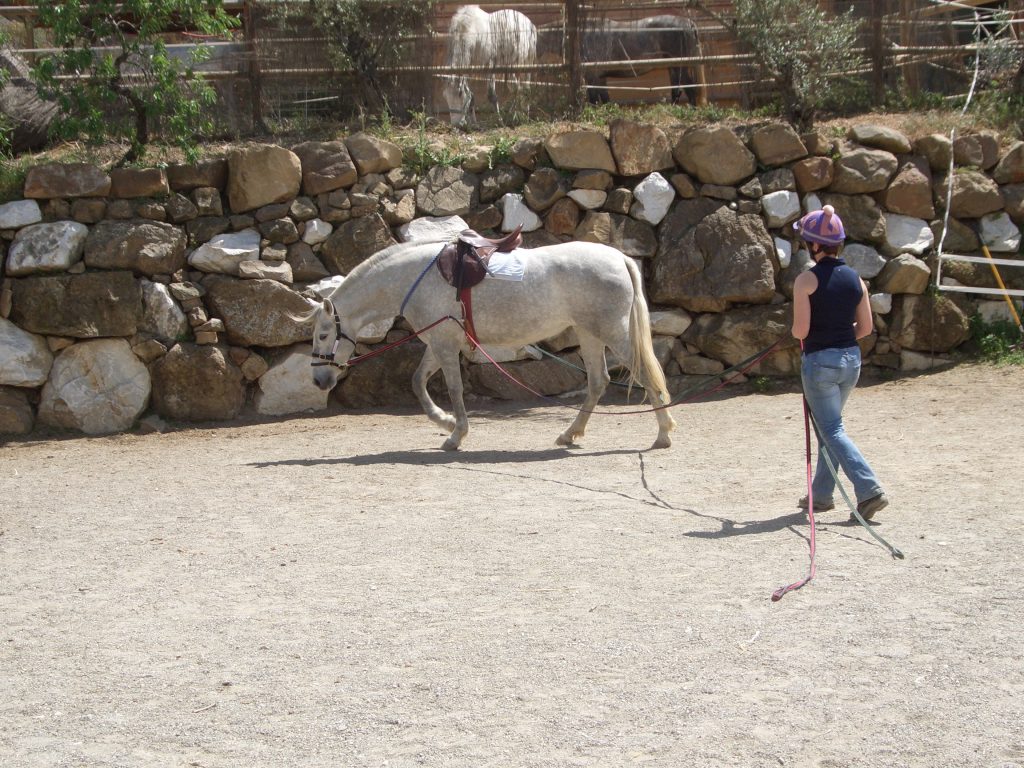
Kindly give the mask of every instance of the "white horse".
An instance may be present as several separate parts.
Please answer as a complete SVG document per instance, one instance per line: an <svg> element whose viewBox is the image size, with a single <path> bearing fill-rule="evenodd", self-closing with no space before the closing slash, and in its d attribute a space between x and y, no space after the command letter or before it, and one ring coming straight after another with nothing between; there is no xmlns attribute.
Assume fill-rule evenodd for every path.
<svg viewBox="0 0 1024 768"><path fill-rule="evenodd" d="M641 273L633 260L610 246L586 242L567 243L514 251L526 269L521 282L487 277L472 290L473 322L480 345L521 346L555 336L570 327L576 330L587 374L587 396L573 423L557 438L557 444L570 446L583 436L590 414L609 383L605 347L628 366L634 379L644 387L651 402L661 407L669 402L665 377L653 351L649 314L643 293ZM353 352L358 332L364 327L402 314L415 330L426 329L420 336L427 348L413 379L413 389L430 420L451 432L441 448L457 451L468 431L459 355L472 349L462 325L445 317L462 317L461 305L455 300L455 289L446 283L436 267L428 267L444 243L413 243L393 245L359 264L325 300L299 320L315 319L313 340L314 382L322 389L331 390ZM453 415L438 407L427 392L427 381L440 368L449 392ZM654 448L669 448L675 422L665 407L655 411L659 428Z"/></svg>
<svg viewBox="0 0 1024 768"><path fill-rule="evenodd" d="M488 13L476 5L460 6L451 19L448 35L449 43L446 66L452 68L478 66L487 67L488 97L500 118L500 111L495 73L513 66L536 64L537 28L523 13L509 9ZM443 90L453 125L464 126L476 122L474 95L469 83L469 76L465 73L451 76ZM519 92L520 80L518 73L511 73L508 78L510 90Z"/></svg>

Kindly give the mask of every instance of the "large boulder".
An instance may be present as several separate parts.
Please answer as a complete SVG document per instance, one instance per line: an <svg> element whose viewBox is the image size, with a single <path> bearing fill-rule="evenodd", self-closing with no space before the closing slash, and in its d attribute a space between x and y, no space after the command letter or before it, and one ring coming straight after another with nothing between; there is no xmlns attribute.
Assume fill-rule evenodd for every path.
<svg viewBox="0 0 1024 768"><path fill-rule="evenodd" d="M820 196L821 205L829 204L833 206L843 222L848 240L881 245L885 242L886 230L886 222L884 214L874 199L868 195L842 195L827 193Z"/></svg>
<svg viewBox="0 0 1024 768"><path fill-rule="evenodd" d="M263 145L233 150L228 157L229 171L227 189L230 208L236 214L256 209L269 204L287 202L299 195L302 179L302 170L300 158L288 149L271 145Z"/></svg>
<svg viewBox="0 0 1024 768"><path fill-rule="evenodd" d="M289 348L281 358L271 364L268 370L259 377L254 398L254 407L258 413L273 416L323 410L327 407L330 393L317 387L311 374L310 361L310 348L306 343Z"/></svg>
<svg viewBox="0 0 1024 768"><path fill-rule="evenodd" d="M261 239L258 230L248 228L237 232L220 234L198 248L189 255L188 260L189 265L198 270L205 272L232 275L237 275L240 263L258 259Z"/></svg>
<svg viewBox="0 0 1024 768"><path fill-rule="evenodd" d="M129 429L147 407L151 386L150 374L125 339L98 339L72 345L61 352L54 362L49 379L42 391L38 414L40 424L77 430L93 435L114 433Z"/></svg>
<svg viewBox="0 0 1024 768"><path fill-rule="evenodd" d="M224 188L228 177L228 162L226 158L216 158L201 161L191 164L173 164L167 167L168 184L173 191L186 191L201 187Z"/></svg>
<svg viewBox="0 0 1024 768"><path fill-rule="evenodd" d="M436 216L466 215L472 210L478 199L479 179L476 175L455 167L434 166L427 173L416 188L416 205L425 215Z"/></svg>
<svg viewBox="0 0 1024 768"><path fill-rule="evenodd" d="M49 272L62 272L81 259L89 231L85 225L71 221L52 222L33 224L18 231L9 249L6 267L6 273L11 276L19 276Z"/></svg>
<svg viewBox="0 0 1024 768"><path fill-rule="evenodd" d="M291 149L300 159L302 171L302 189L305 194L312 196L342 188L351 187L358 179L358 170L343 140L327 142L304 142Z"/></svg>
<svg viewBox="0 0 1024 768"><path fill-rule="evenodd" d="M908 295L897 298L892 322L889 331L890 338L906 349L931 352L947 352L967 340L970 332L968 318L955 302L945 296Z"/></svg>
<svg viewBox="0 0 1024 768"><path fill-rule="evenodd" d="M142 315L139 324L139 331L149 335L163 342L172 342L186 340L190 334L190 326L186 315L165 284L151 282L143 278L140 282L143 306Z"/></svg>
<svg viewBox="0 0 1024 768"><path fill-rule="evenodd" d="M51 163L31 167L26 174L24 193L25 198L44 199L90 197L105 197L109 195L112 181L107 174L95 166L83 163L63 164Z"/></svg>
<svg viewBox="0 0 1024 768"><path fill-rule="evenodd" d="M859 124L852 127L849 132L849 138L853 141L862 145L879 149L895 154L908 154L912 148L910 140L902 133L894 129L884 126L872 124Z"/></svg>
<svg viewBox="0 0 1024 768"><path fill-rule="evenodd" d="M897 157L884 150L861 147L845 147L840 151L840 155L834 162L834 177L829 189L833 192L841 194L854 195L876 192L885 189L898 167Z"/></svg>
<svg viewBox="0 0 1024 768"><path fill-rule="evenodd" d="M87 267L105 269L125 269L151 277L158 274L170 275L185 266L185 236L180 228L166 223L143 220L132 220L122 221L106 220L98 223L91 229L85 242L84 260Z"/></svg>
<svg viewBox="0 0 1024 768"><path fill-rule="evenodd" d="M371 135L361 131L346 138L345 143L352 159L355 163L360 176L375 173L385 173L402 165L403 156L401 148L392 142Z"/></svg>
<svg viewBox="0 0 1024 768"><path fill-rule="evenodd" d="M601 133L589 130L580 130L559 133L548 137L543 145L554 167L566 170L596 169L616 173L616 164L607 140Z"/></svg>
<svg viewBox="0 0 1024 768"><path fill-rule="evenodd" d="M704 183L719 185L733 185L753 175L756 170L756 158L730 128L722 126L691 129L682 135L672 152L681 167Z"/></svg>
<svg viewBox="0 0 1024 768"><path fill-rule="evenodd" d="M170 191L166 170L162 168L117 168L110 172L111 182L110 197L124 199L150 197L165 197Z"/></svg>
<svg viewBox="0 0 1024 768"><path fill-rule="evenodd" d="M879 201L890 212L923 219L932 219L936 215L932 198L932 187L930 170L924 160L906 162L899 170L887 188L879 194Z"/></svg>
<svg viewBox="0 0 1024 768"><path fill-rule="evenodd" d="M141 311L141 293L138 283L131 273L126 271L113 271L68 275L29 277L9 281L13 293L10 320L25 330L39 334L80 338L115 337L130 337L136 333Z"/></svg>
<svg viewBox="0 0 1024 768"><path fill-rule="evenodd" d="M565 362L549 358L503 363L502 367L516 380L526 385L527 389L512 381L493 365L475 365L470 367L469 380L474 392L505 400L528 400L536 398L536 393L551 396L580 390L586 386L586 378L581 357L576 353L570 353L562 358Z"/></svg>
<svg viewBox="0 0 1024 768"><path fill-rule="evenodd" d="M305 298L276 280L266 279L249 279L243 280L211 274L202 282L207 291L206 300L212 314L223 321L229 343L241 346L280 347L311 339L311 327L290 318L308 311L311 305Z"/></svg>
<svg viewBox="0 0 1024 768"><path fill-rule="evenodd" d="M781 123L773 123L753 129L750 140L750 145L760 164L767 167L778 166L803 158L807 156L807 149L797 134L789 125Z"/></svg>
<svg viewBox="0 0 1024 768"><path fill-rule="evenodd" d="M29 225L38 223L42 221L42 212L37 201L33 200L16 200L0 205L0 230L15 230Z"/></svg>
<svg viewBox="0 0 1024 768"><path fill-rule="evenodd" d="M653 263L653 274L650 295L653 302L678 306L693 312L722 312L735 303L761 304L770 302L775 293L776 256L774 242L768 233L760 216L749 214L738 214L727 208L719 208L690 228L679 233L683 221L669 217L663 226L660 245Z"/></svg>
<svg viewBox="0 0 1024 768"><path fill-rule="evenodd" d="M640 176L675 167L669 140L664 131L655 126L645 125L626 119L619 118L612 121L609 129L611 150L617 165L619 174L623 176Z"/></svg>
<svg viewBox="0 0 1024 768"><path fill-rule="evenodd" d="M952 192L950 200L950 215L959 218L978 218L986 214L1001 210L1005 206L997 183L982 172L967 168L957 168L952 175ZM936 179L933 185L933 196L938 207L945 209L949 185L949 176L944 176Z"/></svg>
<svg viewBox="0 0 1024 768"><path fill-rule="evenodd" d="M682 336L683 340L696 347L706 356L733 366L747 359L781 339L780 346L750 371L756 374L779 375L792 375L798 373L800 364L798 343L790 334L792 323L792 304L743 307L721 314L705 314L698 317Z"/></svg>
<svg viewBox="0 0 1024 768"><path fill-rule="evenodd" d="M42 385L47 380L53 361L53 357L44 337L23 330L7 319L0 318L0 385L15 387L36 387Z"/></svg>
<svg viewBox="0 0 1024 768"><path fill-rule="evenodd" d="M654 225L658 224L663 220L675 198L675 189L659 172L653 172L637 184L633 189L633 202L630 209L630 216L641 221Z"/></svg>
<svg viewBox="0 0 1024 768"><path fill-rule="evenodd" d="M228 420L237 416L244 406L246 393L245 379L241 370L220 346L200 346L182 343L176 345L152 365L152 405L157 414L165 418L183 421L207 421Z"/></svg>
<svg viewBox="0 0 1024 768"><path fill-rule="evenodd" d="M34 424L35 415L32 407L24 390L0 385L0 435L5 434L25 435L31 432Z"/></svg>
<svg viewBox="0 0 1024 768"><path fill-rule="evenodd" d="M379 214L373 214L351 220L340 225L323 244L320 253L320 258L326 267L334 274L347 274L371 255L396 243L390 228Z"/></svg>

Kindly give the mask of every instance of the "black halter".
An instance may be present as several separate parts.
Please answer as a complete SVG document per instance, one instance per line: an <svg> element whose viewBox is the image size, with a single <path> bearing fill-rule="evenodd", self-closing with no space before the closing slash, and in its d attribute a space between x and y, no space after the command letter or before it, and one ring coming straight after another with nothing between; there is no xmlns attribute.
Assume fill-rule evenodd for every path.
<svg viewBox="0 0 1024 768"><path fill-rule="evenodd" d="M311 364L313 367L330 365L342 369L348 367L348 362L341 364L336 362L335 358L341 338L349 341L355 349L356 342L341 330L340 316L332 305L336 333L336 337L330 354L319 354L315 352L311 353L314 360Z"/></svg>

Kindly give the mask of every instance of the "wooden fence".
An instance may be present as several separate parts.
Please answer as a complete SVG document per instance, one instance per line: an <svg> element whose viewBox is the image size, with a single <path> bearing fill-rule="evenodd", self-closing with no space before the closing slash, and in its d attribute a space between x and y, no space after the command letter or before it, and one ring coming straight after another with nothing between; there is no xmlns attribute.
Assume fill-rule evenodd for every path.
<svg viewBox="0 0 1024 768"><path fill-rule="evenodd" d="M173 54L185 59L200 41L212 49L213 56L199 68L215 84L220 97L217 114L232 132L245 133L269 120L348 115L359 107L353 102L354 74L337 68L329 55L331 41L314 27L284 28L275 12L285 0L226 0L223 5L242 22L230 39L199 41L185 29L166 34ZM1019 25L1024 22L1024 0L994 2L979 0L822 0L821 8L839 14L852 6L854 16L862 20L861 48L867 64L858 74L875 103L882 103L887 90L899 85L912 93L921 91L952 96L967 91L976 54L997 34L1011 49L1020 50ZM606 19L627 21L657 14L684 16L695 23L702 46L699 55L658 59L651 71L635 77L609 79L610 98L619 103L648 103L668 100L671 89L667 72L671 66L702 67L710 104L753 108L773 98L773 84L764 80L737 34L732 0L693 0L634 2L619 0L539 1L522 3L478 2L487 11L513 7L539 25L564 25L567 37L578 35L580 25ZM408 37L405 61L382 74L394 76L388 106L397 113L419 110L445 119L448 107L440 93L447 79L462 74L480 82L493 73L471 68L456 70L444 67L448 22L460 3L438 2L428 25ZM571 44L565 49L577 53L532 65L493 71L495 77L528 76L532 83L527 108L534 116L560 116L579 104L581 91L569 87L589 69L635 66L632 60L583 61ZM36 27L30 0L8 0L0 9L16 52L28 61L48 50L47 30Z"/></svg>

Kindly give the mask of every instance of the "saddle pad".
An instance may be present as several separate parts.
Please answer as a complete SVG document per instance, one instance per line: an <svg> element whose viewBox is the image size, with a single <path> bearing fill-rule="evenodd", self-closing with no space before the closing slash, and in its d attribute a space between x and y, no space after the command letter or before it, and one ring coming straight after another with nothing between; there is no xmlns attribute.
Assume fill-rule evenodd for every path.
<svg viewBox="0 0 1024 768"><path fill-rule="evenodd" d="M520 255L522 249L517 249L510 252L495 252L490 255L488 266L489 277L514 281L523 281L525 274L525 264Z"/></svg>

